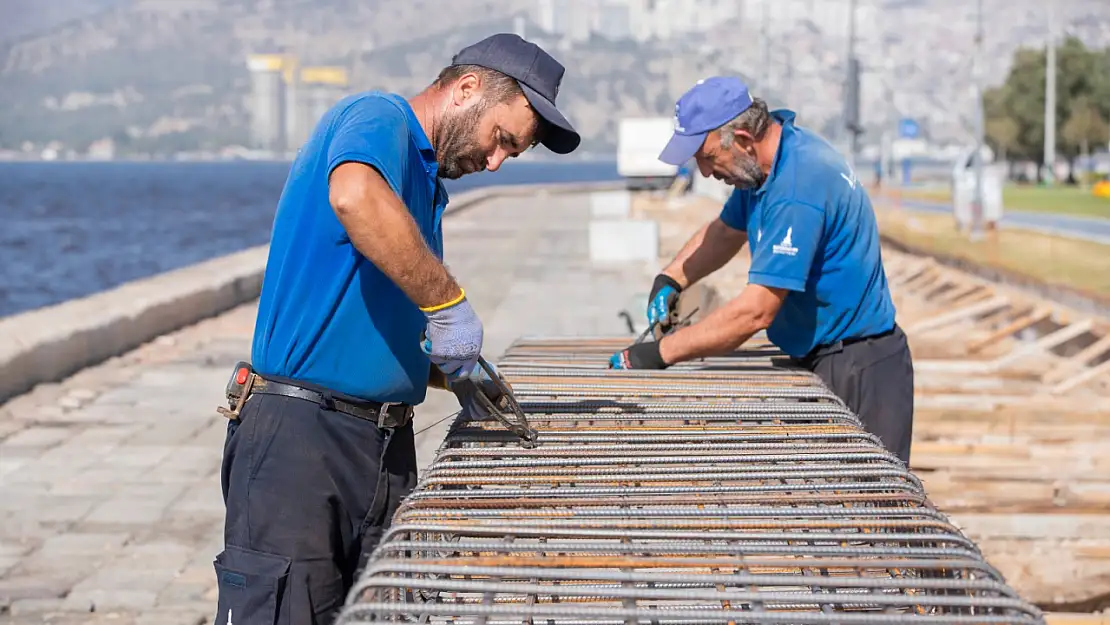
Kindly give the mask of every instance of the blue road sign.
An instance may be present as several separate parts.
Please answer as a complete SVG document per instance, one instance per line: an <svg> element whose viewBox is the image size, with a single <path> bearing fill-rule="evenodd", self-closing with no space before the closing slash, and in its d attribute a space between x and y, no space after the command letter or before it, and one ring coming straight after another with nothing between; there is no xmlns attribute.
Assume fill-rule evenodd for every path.
<svg viewBox="0 0 1110 625"><path fill-rule="evenodd" d="M904 138L912 139L918 137L920 132L920 127L917 121L913 119L905 118L900 120L899 125L899 137Z"/></svg>

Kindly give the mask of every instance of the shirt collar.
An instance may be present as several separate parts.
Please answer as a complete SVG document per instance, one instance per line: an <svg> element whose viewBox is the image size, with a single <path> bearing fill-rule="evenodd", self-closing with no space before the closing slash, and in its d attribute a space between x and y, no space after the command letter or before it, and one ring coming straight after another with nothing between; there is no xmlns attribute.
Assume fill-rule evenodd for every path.
<svg viewBox="0 0 1110 625"><path fill-rule="evenodd" d="M795 131L794 122L796 115L794 111L787 109L778 109L770 112L770 116L782 126L782 130L770 172L762 185L755 190L755 195L760 196L772 185L780 168L787 143L793 140Z"/></svg>
<svg viewBox="0 0 1110 625"><path fill-rule="evenodd" d="M425 169L429 175L435 177L438 172L438 164L434 148L409 103L403 97L397 96L395 97L405 114L410 134L423 159Z"/></svg>

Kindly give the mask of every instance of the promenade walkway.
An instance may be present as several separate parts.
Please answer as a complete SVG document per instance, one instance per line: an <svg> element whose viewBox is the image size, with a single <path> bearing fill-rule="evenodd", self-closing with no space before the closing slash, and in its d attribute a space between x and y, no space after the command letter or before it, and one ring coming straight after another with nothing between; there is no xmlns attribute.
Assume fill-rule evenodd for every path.
<svg viewBox="0 0 1110 625"><path fill-rule="evenodd" d="M246 305L156 340L128 354L76 374L60 384L44 386L0 406L0 623L195 625L211 622L216 599L212 560L221 548L223 506L218 473L227 420L215 412L233 363L248 356L255 306ZM585 194L492 198L445 219L447 264L465 286L486 327L486 356L493 362L518 335L609 334L628 330L616 313L634 307L650 285L650 276L639 263L595 268L588 259L589 200ZM451 394L434 391L416 415L421 466L429 464L458 405Z"/></svg>

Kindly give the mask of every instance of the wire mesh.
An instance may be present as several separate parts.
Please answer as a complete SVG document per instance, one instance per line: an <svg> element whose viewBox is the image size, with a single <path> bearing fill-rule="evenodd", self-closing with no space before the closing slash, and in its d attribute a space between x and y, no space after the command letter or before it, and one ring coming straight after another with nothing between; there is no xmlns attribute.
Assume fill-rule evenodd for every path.
<svg viewBox="0 0 1110 625"><path fill-rule="evenodd" d="M812 374L796 368L767 342L758 342L733 355L688 363L662 371L608 371L605 362L628 339L603 337L560 339L539 337L517 340L498 364L538 434L538 446L528 449L496 422L457 419L414 492L405 499L349 595L338 622L591 625L645 623L1044 623L1041 612L1017 595L968 538L931 504L918 478L861 426L859 419Z"/></svg>

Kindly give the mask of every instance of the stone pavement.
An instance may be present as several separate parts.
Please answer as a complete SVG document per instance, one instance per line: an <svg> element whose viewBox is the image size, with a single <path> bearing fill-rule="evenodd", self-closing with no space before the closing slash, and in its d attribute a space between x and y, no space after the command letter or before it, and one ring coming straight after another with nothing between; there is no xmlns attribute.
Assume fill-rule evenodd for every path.
<svg viewBox="0 0 1110 625"><path fill-rule="evenodd" d="M215 579L211 561L222 547L222 502L218 477L226 420L215 411L232 364L248 357L255 306L246 305L154 341L130 353L82 371L59 384L42 386L0 407L0 623L94 623L168 625L209 624L215 608ZM512 340L525 334L579 335L627 333L619 310L641 311L651 279L647 269L639 265L595 267L588 261L589 200L584 194L489 199L445 220L447 261L481 315L486 329L486 357L494 362ZM422 467L429 464L458 406L452 395L434 390L417 412L418 450Z"/></svg>

